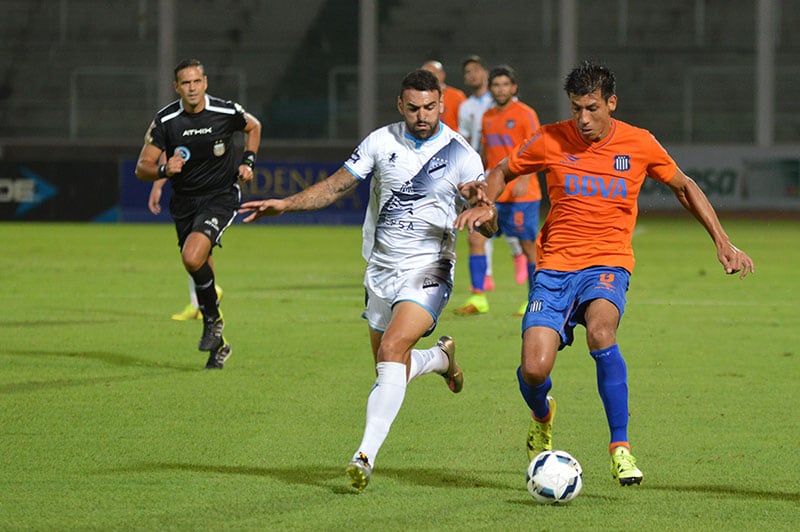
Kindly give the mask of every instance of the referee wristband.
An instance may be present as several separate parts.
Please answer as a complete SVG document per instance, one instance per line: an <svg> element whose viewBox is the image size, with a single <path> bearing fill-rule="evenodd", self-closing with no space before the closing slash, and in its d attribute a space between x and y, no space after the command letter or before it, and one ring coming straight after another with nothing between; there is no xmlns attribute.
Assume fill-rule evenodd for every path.
<svg viewBox="0 0 800 532"><path fill-rule="evenodd" d="M163 178L167 177L166 168L166 164L163 164L158 166L158 168L157 172L158 178Z"/></svg>
<svg viewBox="0 0 800 532"><path fill-rule="evenodd" d="M254 168L255 164L256 156L255 152L249 150L244 152L242 162L242 164L246 165L252 169Z"/></svg>

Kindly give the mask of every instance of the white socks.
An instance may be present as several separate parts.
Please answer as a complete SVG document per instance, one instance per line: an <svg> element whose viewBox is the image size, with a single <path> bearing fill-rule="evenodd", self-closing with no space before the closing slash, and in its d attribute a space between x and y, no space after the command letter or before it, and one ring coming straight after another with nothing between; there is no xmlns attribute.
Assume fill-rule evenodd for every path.
<svg viewBox="0 0 800 532"><path fill-rule="evenodd" d="M511 250L512 256L516 257L517 256L523 253L523 250L520 243L519 238L512 236L504 236Z"/></svg>
<svg viewBox="0 0 800 532"><path fill-rule="evenodd" d="M361 452L366 454L372 466L374 466L375 457L388 434L390 427L397 415L403 402L406 388L406 365L396 362L380 362L376 364L377 379L368 398L366 410L366 424L363 438L355 457Z"/></svg>
<svg viewBox="0 0 800 532"><path fill-rule="evenodd" d="M492 266L493 260L492 261L493 253L493 239L489 238L485 243L484 248L486 259L486 267L487 265L486 274L488 276L493 276L493 270Z"/></svg>
<svg viewBox="0 0 800 532"><path fill-rule="evenodd" d="M193 278L189 274L189 287L190 299L191 305L195 308L199 308L199 305L196 292L196 287Z"/></svg>
<svg viewBox="0 0 800 532"><path fill-rule="evenodd" d="M439 345L435 345L427 350L421 350L413 349L411 352L408 382L421 375L433 372L443 374L449 368L449 359L442 349L437 346Z"/></svg>

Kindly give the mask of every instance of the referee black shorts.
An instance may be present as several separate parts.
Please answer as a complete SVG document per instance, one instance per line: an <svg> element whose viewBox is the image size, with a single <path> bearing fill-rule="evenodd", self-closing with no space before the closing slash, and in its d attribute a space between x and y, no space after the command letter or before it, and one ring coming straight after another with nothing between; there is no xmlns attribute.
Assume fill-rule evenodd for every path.
<svg viewBox="0 0 800 532"><path fill-rule="evenodd" d="M170 201L170 213L174 221L178 239L178 244L181 250L190 233L197 232L202 233L208 237L213 246L221 245L220 241L223 233L233 222L241 202L241 192L238 185L233 185L228 190L208 195L198 196L187 196L173 194Z"/></svg>

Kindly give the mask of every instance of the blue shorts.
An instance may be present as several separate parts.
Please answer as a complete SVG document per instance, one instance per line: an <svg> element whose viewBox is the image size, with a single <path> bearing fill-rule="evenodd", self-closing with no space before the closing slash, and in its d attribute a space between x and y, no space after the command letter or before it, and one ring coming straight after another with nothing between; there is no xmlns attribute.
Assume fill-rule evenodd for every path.
<svg viewBox="0 0 800 532"><path fill-rule="evenodd" d="M585 269L571 272L563 272L551 270L537 270L534 276L534 286L529 298L529 303L522 324L522 331L534 326L542 326L550 328L558 332L561 338L560 349L572 344L575 326L580 324L585 326L584 312L589 302L596 299L606 299L618 308L621 320L626 304L626 293L629 285L630 273L622 267L590 267Z"/></svg>
<svg viewBox="0 0 800 532"><path fill-rule="evenodd" d="M535 201L531 202L507 202L497 203L499 232L506 236L513 236L523 240L535 241L536 239L539 227L539 219L540 201Z"/></svg>

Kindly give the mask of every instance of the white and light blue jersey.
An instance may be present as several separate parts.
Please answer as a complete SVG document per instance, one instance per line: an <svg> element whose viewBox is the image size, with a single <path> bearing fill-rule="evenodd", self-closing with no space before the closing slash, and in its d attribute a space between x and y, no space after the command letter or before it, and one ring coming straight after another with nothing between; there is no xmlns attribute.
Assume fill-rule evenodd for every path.
<svg viewBox="0 0 800 532"><path fill-rule="evenodd" d="M461 135L468 139L471 145L476 151L480 152L482 132L482 119L484 112L494 104L490 91L487 90L483 95L479 97L472 95L459 106L459 131Z"/></svg>
<svg viewBox="0 0 800 532"><path fill-rule="evenodd" d="M460 135L441 122L439 132L425 141L417 140L408 133L403 121L376 130L365 138L343 165L361 181L372 175L369 201L363 227L363 242L362 255L371 264L394 269L409 269L427 266L440 259L455 260L455 235L454 222L457 214L458 184L483 179L483 166L479 156Z"/></svg>

